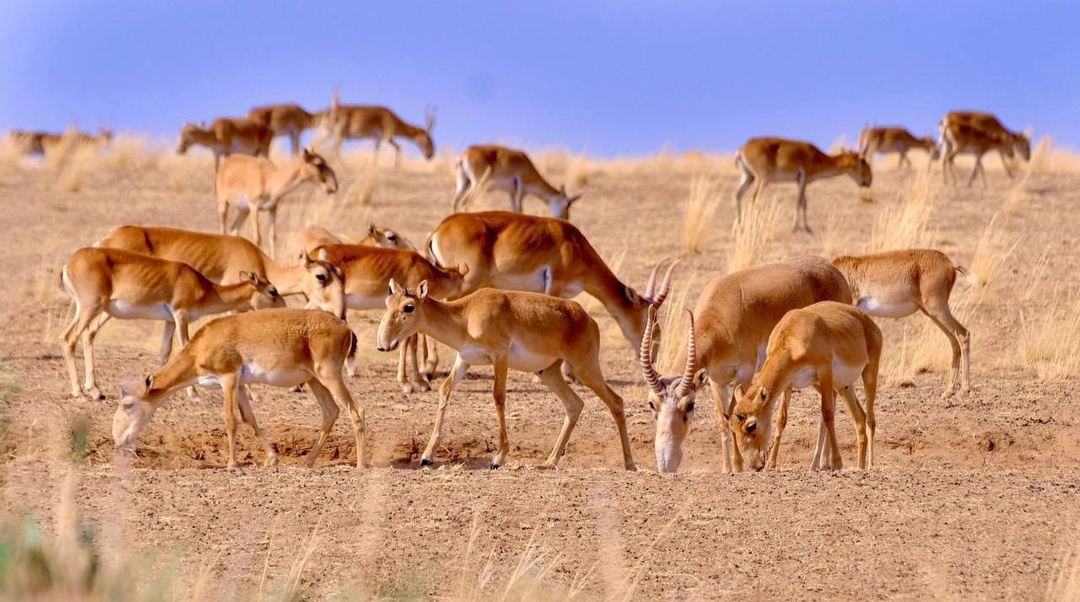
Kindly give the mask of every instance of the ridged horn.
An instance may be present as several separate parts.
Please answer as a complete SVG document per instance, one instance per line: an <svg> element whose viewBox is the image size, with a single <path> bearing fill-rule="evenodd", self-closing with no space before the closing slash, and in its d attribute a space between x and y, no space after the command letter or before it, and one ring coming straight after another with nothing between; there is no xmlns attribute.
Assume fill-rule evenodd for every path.
<svg viewBox="0 0 1080 602"><path fill-rule="evenodd" d="M651 294L649 297L652 304L657 306L661 305L669 294L671 281L673 272L676 266L680 263L681 259L677 259L668 267L654 299Z"/></svg>
<svg viewBox="0 0 1080 602"><path fill-rule="evenodd" d="M652 349L653 331L656 320L656 313L657 309L655 305L650 305L647 314L647 319L642 339L640 353L640 362L643 375L650 388L657 394L663 396L664 392L660 377L653 365L652 358Z"/></svg>
<svg viewBox="0 0 1080 602"><path fill-rule="evenodd" d="M680 399L690 393L693 383L693 379L697 369L696 352L696 340L694 330L694 319L692 311L687 309L689 316L689 331L687 353L687 360L682 379L676 393L676 398Z"/></svg>

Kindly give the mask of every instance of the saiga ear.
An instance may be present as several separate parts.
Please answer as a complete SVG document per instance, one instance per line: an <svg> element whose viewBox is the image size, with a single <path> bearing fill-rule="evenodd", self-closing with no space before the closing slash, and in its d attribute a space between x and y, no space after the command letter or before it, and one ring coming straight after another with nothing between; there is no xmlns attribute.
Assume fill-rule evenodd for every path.
<svg viewBox="0 0 1080 602"><path fill-rule="evenodd" d="M708 380L708 372L707 368L701 368L696 373L693 378L694 388L695 390L700 388L706 384Z"/></svg>
<svg viewBox="0 0 1080 602"><path fill-rule="evenodd" d="M148 392L152 389L153 385L153 377L152 375L148 375L145 379L145 383L146 391Z"/></svg>
<svg viewBox="0 0 1080 602"><path fill-rule="evenodd" d="M418 297L421 301L426 298L428 293L428 281L424 280L420 282L417 288Z"/></svg>
<svg viewBox="0 0 1080 602"><path fill-rule="evenodd" d="M392 295L398 294L398 292L403 288L394 279L390 279L388 286L389 294Z"/></svg>
<svg viewBox="0 0 1080 602"><path fill-rule="evenodd" d="M325 248L321 248L319 251L318 255L318 259L322 261L329 261L328 256L328 254Z"/></svg>
<svg viewBox="0 0 1080 602"><path fill-rule="evenodd" d="M371 235L375 235L377 231L377 226L373 223L369 223L368 230L368 234Z"/></svg>
<svg viewBox="0 0 1080 602"><path fill-rule="evenodd" d="M300 264L306 268L310 266L311 262L311 259L308 254L306 250L302 250L300 254Z"/></svg>

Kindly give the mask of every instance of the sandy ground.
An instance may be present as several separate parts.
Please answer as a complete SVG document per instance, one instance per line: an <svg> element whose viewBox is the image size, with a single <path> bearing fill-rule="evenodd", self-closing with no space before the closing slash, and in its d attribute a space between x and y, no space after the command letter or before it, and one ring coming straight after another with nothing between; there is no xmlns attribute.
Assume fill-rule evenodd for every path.
<svg viewBox="0 0 1080 602"><path fill-rule="evenodd" d="M261 469L262 451L249 431L241 430L242 469L226 470L219 392L205 390L194 400L177 394L140 436L140 457L133 466L115 465L108 430L120 381L154 370L160 325L110 322L98 337L98 381L111 397L107 402L72 401L55 337L67 319L68 301L57 289L59 268L68 254L124 222L216 230L210 175L200 163L179 168L121 167L83 175L78 193L58 191L56 170L26 166L0 171L0 226L8 235L0 264L10 283L1 299L0 377L8 426L4 444L4 519L32 513L51 526L68 464L57 460L74 423L88 419L88 460L75 488L76 509L102 532L114 559L123 551L154 567L173 567L185 592L201 573L217 593L240 596L298 573L299 592L306 597L499 597L519 567L535 580L534 597L801 599L1043 599L1080 529L1080 448L1075 381L1040 380L1020 351L1046 319L1070 307L1080 271L1078 174L1049 172L1014 181L990 170L988 188L942 187L933 174L933 244L969 267L989 221L999 212L984 254L1004 259L989 285L958 284L955 293L971 300L962 317L972 332L974 392L966 398L941 400L947 354L944 335L923 336L925 317L884 322L887 385L879 391L876 467L868 472L814 473L808 470L816 430L815 401L805 392L796 395L775 474L722 474L713 404L699 403L680 476L653 473L653 420L631 350L598 303L585 301L604 332L603 366L611 385L624 397L638 473L623 473L612 420L597 398L582 391L587 406L558 471L536 470L549 452L562 418L561 404L529 375L510 374L508 409L511 462L497 473L486 469L497 435L490 399L490 370L475 369L453 397L436 469L418 470L418 457L433 421L436 392L403 395L393 379L396 358L374 351L375 312L350 318L360 337L361 375L349 387L368 412L371 469L349 468L355 454L347 418L341 417L315 471L301 468L318 426L318 408L309 394L262 388L256 415L283 457L280 469ZM656 260L682 253L682 218L696 168L678 165L590 172L587 195L572 218L628 284L641 288ZM443 165L339 171L343 192L334 199L306 190L285 201L283 231L315 221L355 237L373 220L420 242L446 211L452 190L450 171ZM867 250L876 222L916 187L917 175L878 164L873 203L859 202L855 185L845 178L813 184L808 195L812 235L790 233L794 188L777 185L765 197L780 205L766 259L805 253L834 255ZM671 304L692 305L707 280L727 268L735 173L724 161L708 170L722 199L703 252L682 262ZM837 427L846 461L853 465L853 431L842 414ZM930 371L902 375L900 357L932 357ZM491 193L474 208L505 208L505 196ZM375 187L370 207L356 201L367 186ZM540 202L526 201L526 211L544 212ZM444 348L441 368L448 367L453 355Z"/></svg>

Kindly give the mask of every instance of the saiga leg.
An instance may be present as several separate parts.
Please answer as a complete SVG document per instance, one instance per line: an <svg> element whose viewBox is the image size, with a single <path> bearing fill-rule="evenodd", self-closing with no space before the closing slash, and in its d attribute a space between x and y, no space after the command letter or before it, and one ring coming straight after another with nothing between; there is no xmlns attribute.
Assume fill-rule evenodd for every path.
<svg viewBox="0 0 1080 602"><path fill-rule="evenodd" d="M564 421L554 447L544 465L550 467L555 467L564 452L566 444L580 416L584 403L563 379L561 372L561 360L537 373L543 383L549 387L563 403L566 411Z"/></svg>
<svg viewBox="0 0 1080 602"><path fill-rule="evenodd" d="M428 466L432 464L433 455L441 437L446 408L454 386L463 379L469 367L459 353L456 357L449 376L441 383L439 394L439 404L435 424L428 444L421 458L421 466Z"/></svg>
<svg viewBox="0 0 1080 602"><path fill-rule="evenodd" d="M636 465L633 459L626 425L624 403L623 399L610 388L603 376L598 359L577 362L577 365L572 367L574 373L580 382L589 388L604 402L612 416L617 429L626 470L636 470Z"/></svg>

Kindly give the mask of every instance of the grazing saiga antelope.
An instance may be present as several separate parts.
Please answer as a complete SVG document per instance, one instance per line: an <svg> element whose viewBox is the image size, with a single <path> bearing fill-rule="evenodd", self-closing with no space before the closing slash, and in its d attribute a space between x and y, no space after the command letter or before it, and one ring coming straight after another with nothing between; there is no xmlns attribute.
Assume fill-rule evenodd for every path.
<svg viewBox="0 0 1080 602"><path fill-rule="evenodd" d="M11 142L22 154L29 155L44 155L46 149L60 142L62 134L49 132L21 130L12 130L8 132L8 138Z"/></svg>
<svg viewBox="0 0 1080 602"><path fill-rule="evenodd" d="M271 144L274 134L269 128L246 118L217 118L207 128L204 123L197 125L185 122L180 131L177 144L177 154L184 154L193 145L198 144L213 151L215 170L223 157L227 157L234 153L238 153L256 156L268 157Z"/></svg>
<svg viewBox="0 0 1080 602"><path fill-rule="evenodd" d="M274 309L224 317L205 324L173 359L146 379L138 391L124 391L113 420L112 433L117 450L134 451L137 435L148 423L156 411L173 392L193 384L220 385L223 391L225 423L229 450L228 467L236 467L236 409L240 411L242 421L251 426L267 453L266 466L277 464L278 453L257 426L244 385L261 384L290 388L307 383L319 404L323 416L320 433L307 458L307 466L313 466L339 414L339 404L346 406L351 419L357 450L356 467L363 468L365 455L364 411L352 398L342 377L342 367L346 359L355 353L356 337L344 322L325 312L299 309Z"/></svg>
<svg viewBox="0 0 1080 602"><path fill-rule="evenodd" d="M800 141L769 137L749 139L739 150L736 156L736 164L741 174L740 184L735 196L737 220L742 218L742 198L756 180L757 184L752 200L756 204L765 186L771 182L793 181L799 186L793 231L804 230L811 233L807 220L806 186L811 182L844 174L850 176L861 188L868 188L872 182L872 171L867 161L858 152L844 151L836 155L827 155L811 143Z"/></svg>
<svg viewBox="0 0 1080 602"><path fill-rule="evenodd" d="M942 130L942 145L945 149L942 160L943 180L956 180L954 164L955 157L961 153L969 153L975 155L975 163L967 184L971 187L977 175L981 174L984 187L988 186L981 158L990 151L997 150L1001 158L1003 167L1010 178L1015 177L1006 160L1013 157L1019 148L1022 157L1026 160L1030 158L1030 146L1025 135L1000 130L982 129L968 123L947 123Z"/></svg>
<svg viewBox="0 0 1080 602"><path fill-rule="evenodd" d="M943 155L951 155L948 163L951 177L952 159L956 153L965 152L976 154L979 171L981 171L981 154L997 149L1005 171L1012 178L1012 172L1008 160L1019 154L1024 161L1030 160L1030 140L1026 134L1010 130L992 113L964 110L966 111L952 111L946 114L939 123L939 144ZM957 146L965 147L961 151Z"/></svg>
<svg viewBox="0 0 1080 602"><path fill-rule="evenodd" d="M510 194L511 212L522 213L524 196L533 195L545 201L552 217L568 220L571 205L582 197L583 191L571 196L567 194L565 185L557 189L543 178L527 155L522 151L496 145L475 145L469 147L459 158L455 166L457 182L455 195L451 204L451 214L465 209L473 195L481 191L485 184Z"/></svg>
<svg viewBox="0 0 1080 602"><path fill-rule="evenodd" d="M215 194L218 205L221 233L225 234L230 202L235 204L238 212L227 232L236 234L247 217L251 214L253 238L256 245L262 245L258 214L263 211L267 211L269 251L272 258L276 250L276 218L279 202L283 196L304 183L321 184L326 195L335 193L338 187L336 175L323 158L309 149L304 149L302 157L290 159L277 166L267 158L236 155L227 157L217 171L215 182Z"/></svg>
<svg viewBox="0 0 1080 602"><path fill-rule="evenodd" d="M676 358L677 365L694 365L707 371L722 442L722 463L725 472L742 470L742 461L737 448L732 448L727 420L730 415L728 388L731 384L746 387L765 359L765 349L774 327L788 311L826 300L851 304L849 288L842 274L824 258L804 256L760 265L719 277L710 282L699 297L694 312L694 342L686 356ZM652 367L651 356L642 358L643 373L650 386L648 400L656 419L655 447L659 472L677 472L683 456L683 445L693 414L693 394L702 383L696 377L693 386L688 392L679 377L659 378Z"/></svg>
<svg viewBox="0 0 1080 602"><path fill-rule="evenodd" d="M292 239L292 246L297 252L306 251L309 255L314 253L319 246L346 244L344 240L321 226L309 226L296 232ZM373 223L369 223L366 235L356 243L357 245L416 251L418 250L409 240L392 229L379 226Z"/></svg>
<svg viewBox="0 0 1080 602"><path fill-rule="evenodd" d="M61 270L61 284L74 300L74 318L61 335L60 340L72 387L72 397L79 398L84 390L94 399L104 399L96 384L93 354L94 341L98 331L108 318L164 320L165 325L160 356L162 364L169 358L174 331L178 334L181 346L188 342L188 323L204 316L233 311L286 306L280 294L269 282L250 272L240 272L241 282L227 285L216 284L188 265L121 250L89 247L76 251ZM86 380L83 389L79 388L74 353L75 344L81 334L83 341Z"/></svg>
<svg viewBox="0 0 1080 602"><path fill-rule="evenodd" d="M873 317L904 318L920 310L948 337L953 353L952 367L943 398L953 396L959 379L961 396L970 391L970 338L968 330L955 318L950 309L949 299L958 274L968 274L961 266L955 264L942 252L929 249L909 249L862 256L845 256L834 259L833 263L843 274L851 289L855 305L865 313Z"/></svg>
<svg viewBox="0 0 1080 602"><path fill-rule="evenodd" d="M246 118L271 130L274 136L288 136L291 144L291 154L296 157L300 152L301 135L304 131L315 126L319 120L317 116L310 113L297 104L293 103L278 104L261 106L252 108Z"/></svg>
<svg viewBox="0 0 1080 602"><path fill-rule="evenodd" d="M887 127L876 126L864 128L860 132L858 142L858 151L865 160L871 161L875 153L888 154L895 153L899 154L899 168L907 162L908 168L912 165L906 154L913 149L920 149L925 151L928 155L929 164L938 159L940 154L937 142L931 137L917 137L905 128L899 127Z"/></svg>
<svg viewBox="0 0 1080 602"><path fill-rule="evenodd" d="M106 147L112 142L113 133L111 129L101 128L97 135L84 133L74 128L71 128L61 133L55 133L38 131L12 130L8 133L8 137L20 152L27 155L43 155L52 148L56 148L61 142L68 141L75 146Z"/></svg>
<svg viewBox="0 0 1080 602"><path fill-rule="evenodd" d="M431 295L439 299L453 299L461 296L462 272L457 267L443 268L432 263L416 252L403 250L356 245L325 245L314 250L314 255L337 266L342 274L344 290L341 300L316 296L313 303L340 307L343 314L345 308L357 310L379 309L383 307L386 294L385 283L392 279L415 288L421 281L426 281ZM427 391L431 387L419 369L418 360L419 337L410 337L401 348L399 354L398 381L404 393L410 393L416 390ZM356 376L356 369L349 365L349 375Z"/></svg>
<svg viewBox="0 0 1080 602"><path fill-rule="evenodd" d="M874 321L854 306L832 301L823 301L807 307L790 311L776 326L769 339L764 365L747 390L737 387L734 394L730 428L734 432L736 445L746 464L753 470L774 469L792 390L813 386L821 395L821 422L811 470L843 468L834 428L834 390L844 400L856 426L858 468L863 469L873 465L873 446L875 426L874 409L882 336ZM865 412L857 400L854 386L861 379L866 395ZM773 421L777 400L782 397L779 410Z"/></svg>
<svg viewBox="0 0 1080 602"><path fill-rule="evenodd" d="M171 228L126 225L115 228L93 245L98 248L114 248L187 264L212 281L223 284L235 282L241 272L250 272L272 283L281 296L303 294L309 298L309 306L333 312L334 306L327 304L319 304L311 298L330 298L331 294L321 289L340 285L341 271L327 261L302 257L299 265L286 266L275 262L252 242L241 237L188 231ZM344 312L335 313L344 320Z"/></svg>
<svg viewBox="0 0 1080 602"><path fill-rule="evenodd" d="M411 140L429 161L433 156L435 151L431 133L435 123L434 109L428 107L425 112L425 126L421 128L405 122L388 108L381 106L357 105L340 105L339 93L336 89L333 94L326 126L333 141L333 151L335 156L340 156L340 148L345 140L374 139L375 144L374 149L376 159L382 143L387 143L395 149L395 166L400 166L401 149L394 138L401 137Z"/></svg>
<svg viewBox="0 0 1080 602"><path fill-rule="evenodd" d="M483 289L453 302L441 302L428 295L428 282L421 282L412 292L391 279L378 334L378 350L391 351L410 335L422 332L458 351L451 373L440 386L439 407L431 437L421 459L422 466L431 464L441 437L446 408L454 386L463 379L471 365L492 365L494 369L493 397L499 428L499 444L491 466L497 468L506 462L509 451L505 415L507 372L511 369L536 373L564 404L566 413L562 429L544 466L556 467L584 405L581 399L565 381L560 371L561 364L567 363L580 381L590 388L609 408L618 430L626 470L635 470L627 433L622 399L606 384L599 361L600 337L598 325L578 303L541 294Z"/></svg>
<svg viewBox="0 0 1080 602"><path fill-rule="evenodd" d="M508 212L480 212L449 215L439 224L427 239L426 250L435 263L442 266L458 266L464 274L461 291L462 295L487 287L509 290L538 292L557 297L571 298L584 291L596 298L616 321L626 340L636 354L642 337L648 306L661 304L667 295L675 262L670 265L654 298L653 293L658 266L654 270L645 294L641 295L618 279L578 228L567 221Z"/></svg>
<svg viewBox="0 0 1080 602"><path fill-rule="evenodd" d="M648 311L646 326L639 353L640 363L643 375L650 389L649 404L656 420L655 453L659 472L676 472L682 458L682 444L689 430L690 421L694 411L697 392L708 380L708 370L704 368L698 369L693 313L689 311L690 321L684 371L679 377L662 378L653 365L652 353L657 307L652 305Z"/></svg>

